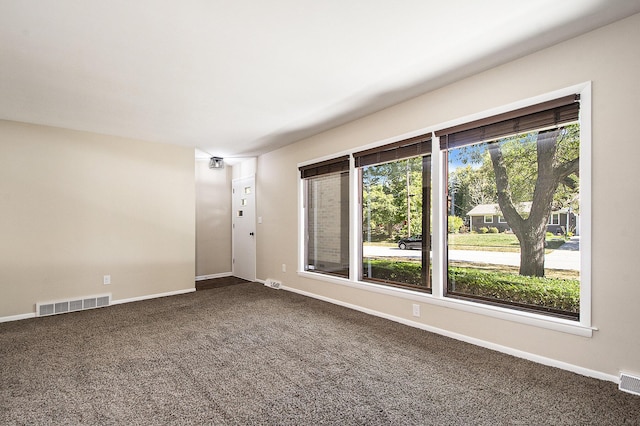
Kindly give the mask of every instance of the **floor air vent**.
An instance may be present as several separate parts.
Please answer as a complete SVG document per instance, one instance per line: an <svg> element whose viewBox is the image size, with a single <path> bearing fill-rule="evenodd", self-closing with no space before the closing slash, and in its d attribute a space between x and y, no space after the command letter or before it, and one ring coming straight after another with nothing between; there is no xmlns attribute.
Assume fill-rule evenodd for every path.
<svg viewBox="0 0 640 426"><path fill-rule="evenodd" d="M83 310L96 308L99 307L109 306L111 295L100 295L98 296L93 296L81 298L76 298L68 300L52 302L36 303L36 316L45 316Z"/></svg>
<svg viewBox="0 0 640 426"><path fill-rule="evenodd" d="M265 286L267 286L276 289L280 289L282 284L283 283L274 279L268 278L265 282Z"/></svg>
<svg viewBox="0 0 640 426"><path fill-rule="evenodd" d="M622 372L620 379L619 389L623 391L637 395L640 395L640 377L636 377L623 373Z"/></svg>

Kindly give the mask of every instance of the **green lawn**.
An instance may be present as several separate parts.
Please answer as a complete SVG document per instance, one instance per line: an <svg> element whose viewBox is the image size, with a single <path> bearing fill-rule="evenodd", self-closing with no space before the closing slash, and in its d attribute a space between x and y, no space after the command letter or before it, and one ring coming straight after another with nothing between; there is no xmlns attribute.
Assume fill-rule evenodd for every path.
<svg viewBox="0 0 640 426"><path fill-rule="evenodd" d="M500 233L494 234L464 233L466 234L449 234L448 237L449 248L456 250L476 250L491 251L516 252L520 251L519 243L517 237L513 234ZM561 237L549 237L547 240L547 249L554 249L564 244L565 240Z"/></svg>
<svg viewBox="0 0 640 426"><path fill-rule="evenodd" d="M463 234L449 234L448 237L449 248L459 250L469 249L470 250L476 250L480 248L490 251L493 249L496 251L519 251L519 243L517 237L513 234L498 233L494 234L465 233Z"/></svg>

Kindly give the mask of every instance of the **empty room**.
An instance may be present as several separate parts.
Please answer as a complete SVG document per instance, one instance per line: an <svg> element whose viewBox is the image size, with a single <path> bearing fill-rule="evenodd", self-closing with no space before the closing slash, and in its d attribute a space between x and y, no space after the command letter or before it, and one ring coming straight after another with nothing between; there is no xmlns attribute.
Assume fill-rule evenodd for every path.
<svg viewBox="0 0 640 426"><path fill-rule="evenodd" d="M640 205L633 163L640 153L635 121L640 110L640 0L422 1L152 1L0 0L0 424L348 424L371 425L468 424L640 424L640 265L635 255L640 237L634 216Z"/></svg>

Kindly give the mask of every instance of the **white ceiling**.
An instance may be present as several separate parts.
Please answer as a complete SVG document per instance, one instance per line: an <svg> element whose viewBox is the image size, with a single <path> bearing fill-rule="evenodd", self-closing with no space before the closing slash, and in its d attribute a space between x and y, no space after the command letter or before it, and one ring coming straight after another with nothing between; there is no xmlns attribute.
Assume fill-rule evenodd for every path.
<svg viewBox="0 0 640 426"><path fill-rule="evenodd" d="M269 0L0 0L0 118L194 147L209 155L236 157L258 154L363 116L477 72L508 61L630 15L640 12L639 0Z"/></svg>

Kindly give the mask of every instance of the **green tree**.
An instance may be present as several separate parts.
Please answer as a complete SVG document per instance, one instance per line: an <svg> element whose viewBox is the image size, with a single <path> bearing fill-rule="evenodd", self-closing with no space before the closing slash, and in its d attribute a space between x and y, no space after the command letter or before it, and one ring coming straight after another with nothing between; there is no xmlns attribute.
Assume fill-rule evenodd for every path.
<svg viewBox="0 0 640 426"><path fill-rule="evenodd" d="M572 125L564 128L542 131L489 143L489 152L495 176L498 204L505 219L519 240L521 252L520 267L520 275L544 277L544 247L547 221L555 203L563 203L572 198L575 200L579 171L579 132L578 125ZM532 201L531 211L524 215L517 206L527 199ZM561 185L563 190L557 191Z"/></svg>
<svg viewBox="0 0 640 426"><path fill-rule="evenodd" d="M570 206L574 212L579 212L579 124L572 124L559 129L524 134L485 143L459 148L458 156L465 165L452 172L449 179L449 190L456 190L455 203L461 207L454 212L466 215L475 205L497 203L504 218L519 240L521 251L520 275L544 276L544 246L547 221L552 210ZM533 206L530 211L523 206L523 202L532 202Z"/></svg>
<svg viewBox="0 0 640 426"><path fill-rule="evenodd" d="M457 216L448 216L448 232L451 233L458 233L460 229L463 225L464 223L462 218Z"/></svg>
<svg viewBox="0 0 640 426"><path fill-rule="evenodd" d="M405 165L406 171L405 186L403 196L406 201L405 217L407 225L406 236L418 235L422 235L422 181L422 162L421 158L413 158L407 160ZM401 201L399 196L396 201Z"/></svg>
<svg viewBox="0 0 640 426"><path fill-rule="evenodd" d="M497 202L496 197L495 180L492 167L486 168L483 161L483 165L475 168L468 164L458 168L450 174L449 183L449 192L453 206L453 215L463 217L475 206L481 204L489 204Z"/></svg>
<svg viewBox="0 0 640 426"><path fill-rule="evenodd" d="M373 232L382 227L385 231L387 238L395 238L394 231L400 232L403 236L419 234L422 232L422 163L421 158L413 158L409 159L369 166L363 169L363 216L365 233L368 229Z"/></svg>
<svg viewBox="0 0 640 426"><path fill-rule="evenodd" d="M364 226L365 233L368 233L367 241L374 235L384 233L386 238L391 238L396 215L396 208L393 195L384 191L384 187L380 184L368 186L368 189L363 191L363 197L365 209L363 212Z"/></svg>

